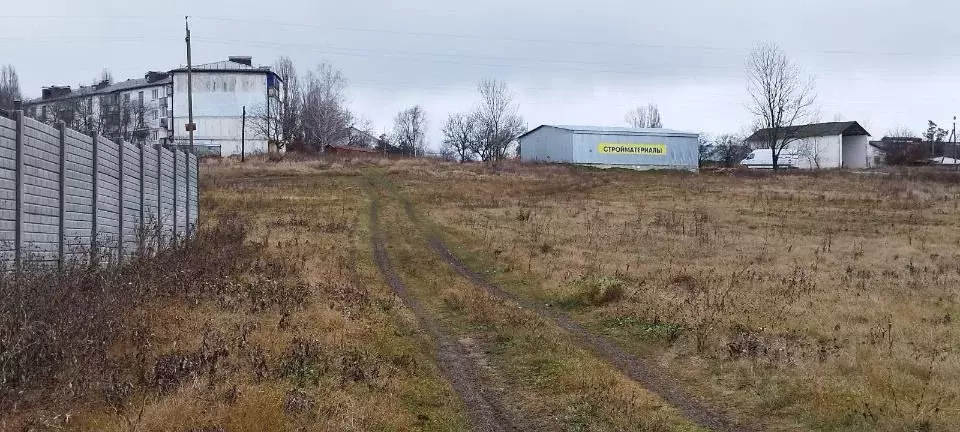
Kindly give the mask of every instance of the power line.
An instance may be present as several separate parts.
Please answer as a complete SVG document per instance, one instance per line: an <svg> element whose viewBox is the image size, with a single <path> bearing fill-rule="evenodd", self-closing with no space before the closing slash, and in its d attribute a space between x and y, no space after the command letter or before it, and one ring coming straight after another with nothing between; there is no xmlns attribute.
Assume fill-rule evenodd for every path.
<svg viewBox="0 0 960 432"><path fill-rule="evenodd" d="M523 38L487 35L414 31L406 31L386 29L337 26L325 26L285 21L225 17L199 16L197 18L203 20L231 22L240 22L292 27L353 32L376 33L394 35L445 38L455 38L485 40L494 40L517 43L562 44L577 45L649 48L703 50L723 52L735 51L740 52L748 51L744 49L699 45L655 44L649 43L597 41L593 40L574 40ZM929 53L901 52L870 52L854 50L822 50L816 51L802 50L796 52L838 55L912 56L925 55ZM959 54L941 54L945 56L960 57Z"/></svg>
<svg viewBox="0 0 960 432"><path fill-rule="evenodd" d="M312 29L385 34L395 36L408 36L450 39L450 38L498 41L517 43L558 44L596 46L698 50L724 52L745 52L747 49L701 45L660 44L629 42L612 42L608 41L510 37L506 36L400 30L342 26L330 26L268 19L213 16L190 16L200 20L227 22L237 22L262 25L269 24L281 27L296 27ZM83 15L3 15L0 19L65 19L88 20L155 20L159 18L180 19L180 16L166 15L123 15L105 16ZM960 53L885 52L875 52L847 49L831 49L829 50L797 50L792 52L814 54L861 56L922 56L935 55L945 57L960 57Z"/></svg>

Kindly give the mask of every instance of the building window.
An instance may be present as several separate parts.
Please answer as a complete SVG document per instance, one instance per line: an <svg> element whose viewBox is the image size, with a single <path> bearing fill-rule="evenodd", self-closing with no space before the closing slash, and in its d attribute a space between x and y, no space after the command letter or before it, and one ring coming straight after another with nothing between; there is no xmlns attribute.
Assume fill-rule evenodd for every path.
<svg viewBox="0 0 960 432"><path fill-rule="evenodd" d="M123 95L123 99L125 103L128 103L130 100L130 95L131 94L127 93Z"/></svg>
<svg viewBox="0 0 960 432"><path fill-rule="evenodd" d="M172 86L168 86L167 88L166 86L166 92L167 96L172 96L173 94L173 88Z"/></svg>
<svg viewBox="0 0 960 432"><path fill-rule="evenodd" d="M153 89L152 92L152 100L154 100L158 99L159 90L157 89Z"/></svg>
<svg viewBox="0 0 960 432"><path fill-rule="evenodd" d="M141 105L144 99L144 95L143 91L139 91L138 94L138 99Z"/></svg>
<svg viewBox="0 0 960 432"><path fill-rule="evenodd" d="M151 119L153 120L157 120L158 118L158 110L151 110Z"/></svg>
<svg viewBox="0 0 960 432"><path fill-rule="evenodd" d="M153 142L157 142L159 139L159 135L157 130L153 130L152 133L152 140Z"/></svg>

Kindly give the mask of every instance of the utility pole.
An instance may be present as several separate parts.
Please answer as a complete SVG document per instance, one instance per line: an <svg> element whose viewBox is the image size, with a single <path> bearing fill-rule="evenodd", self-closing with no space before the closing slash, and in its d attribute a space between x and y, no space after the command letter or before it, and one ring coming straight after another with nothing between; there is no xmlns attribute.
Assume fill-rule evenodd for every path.
<svg viewBox="0 0 960 432"><path fill-rule="evenodd" d="M192 69L191 46L191 42L189 24L189 16L185 17L186 36L185 40L186 44L187 64L187 83L188 105L188 123L186 126L189 136L189 146L190 154L194 154L194 132L196 128L193 117L192 94Z"/></svg>
<svg viewBox="0 0 960 432"><path fill-rule="evenodd" d="M195 155L194 142L194 132L196 128L193 117L192 94L192 73L191 50L191 44L189 24L189 16L185 16L185 25L186 35L185 40L186 44L187 64L187 83L188 105L188 123L186 127L189 135L189 151L186 155L187 168L186 169L186 209L185 213L186 219L185 224L187 237L192 239L191 220L190 187L191 167L191 156ZM176 221L173 226L176 227Z"/></svg>
<svg viewBox="0 0 960 432"><path fill-rule="evenodd" d="M245 106L243 106L242 111L242 117L241 140L241 163L245 162L245 129L246 113Z"/></svg>
<svg viewBox="0 0 960 432"><path fill-rule="evenodd" d="M957 117L956 114L953 118L953 123L951 143L953 148L953 157L954 161L953 161L955 169L960 169L960 165L957 165L957 160L958 154L957 150L956 123Z"/></svg>

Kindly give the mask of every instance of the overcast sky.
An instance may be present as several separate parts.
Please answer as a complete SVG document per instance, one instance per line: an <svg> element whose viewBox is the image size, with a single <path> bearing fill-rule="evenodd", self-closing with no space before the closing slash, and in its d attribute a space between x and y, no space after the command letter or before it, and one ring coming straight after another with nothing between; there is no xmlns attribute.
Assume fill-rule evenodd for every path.
<svg viewBox="0 0 960 432"><path fill-rule="evenodd" d="M666 127L715 134L740 131L752 122L746 107L745 59L757 42L774 42L816 79L821 120L859 120L875 137L902 125L920 134L929 118L948 128L960 105L960 3L951 1L835 0L780 1L776 0L567 1L563 0L454 2L437 0L410 2L373 1L249 0L216 1L168 0L161 2L45 0L8 2L0 16L0 62L16 66L25 95L37 97L42 86L88 84L106 67L117 80L142 77L146 70L167 70L184 63L183 15L191 15L194 63L218 61L230 55L251 55L255 63L271 64L281 55L291 56L302 73L324 60L343 70L349 81L348 100L353 111L374 122L377 132L390 129L396 111L414 104L423 105L430 119L430 147L439 148L439 128L449 112L470 109L476 102L476 83L483 78L503 79L515 93L521 114L531 128L541 124L624 125L624 114L637 104L657 103Z"/></svg>

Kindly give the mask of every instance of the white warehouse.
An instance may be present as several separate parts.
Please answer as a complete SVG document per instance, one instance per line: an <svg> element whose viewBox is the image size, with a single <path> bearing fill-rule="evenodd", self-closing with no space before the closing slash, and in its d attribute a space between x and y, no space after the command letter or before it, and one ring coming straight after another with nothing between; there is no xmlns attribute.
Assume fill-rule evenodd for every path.
<svg viewBox="0 0 960 432"><path fill-rule="evenodd" d="M698 134L659 128L642 129L618 127L542 125L518 137L520 158L525 162L547 162L586 165L602 168L621 168L641 170L654 169L673 169L697 171L699 167L699 147Z"/></svg>
<svg viewBox="0 0 960 432"><path fill-rule="evenodd" d="M873 157L869 141L870 135L857 121L810 124L784 128L780 134L787 143L781 152L781 159L796 168L804 169L851 168L865 168L870 166ZM770 129L762 129L747 138L746 142L754 147L769 148L770 135L773 135ZM743 163L749 166L748 160Z"/></svg>

